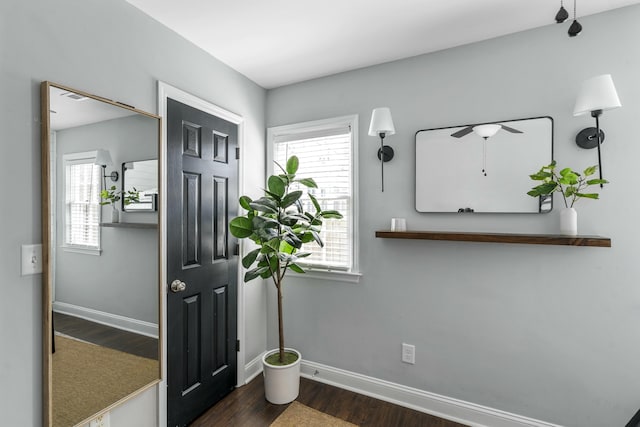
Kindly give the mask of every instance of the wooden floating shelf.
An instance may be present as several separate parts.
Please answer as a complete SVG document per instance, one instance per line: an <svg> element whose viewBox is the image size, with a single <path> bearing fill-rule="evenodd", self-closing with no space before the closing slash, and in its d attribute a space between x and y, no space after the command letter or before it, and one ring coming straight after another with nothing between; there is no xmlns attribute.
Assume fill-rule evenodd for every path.
<svg viewBox="0 0 640 427"><path fill-rule="evenodd" d="M122 228L127 228L148 229L157 229L159 224L153 223L143 223L123 222L119 222L117 223L103 223L99 224L103 227Z"/></svg>
<svg viewBox="0 0 640 427"><path fill-rule="evenodd" d="M461 232L433 231L406 231L402 232L392 231L376 231L375 236L379 238L426 240L455 241L497 243L533 244L550 245L585 246L596 247L611 247L611 239L607 237L579 235L575 236L557 235L527 234L499 233Z"/></svg>

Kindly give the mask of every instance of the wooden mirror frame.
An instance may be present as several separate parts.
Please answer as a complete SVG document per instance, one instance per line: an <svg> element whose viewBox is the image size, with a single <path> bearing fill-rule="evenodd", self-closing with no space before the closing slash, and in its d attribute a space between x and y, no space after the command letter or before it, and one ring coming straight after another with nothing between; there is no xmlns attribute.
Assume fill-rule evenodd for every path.
<svg viewBox="0 0 640 427"><path fill-rule="evenodd" d="M42 385L43 413L43 426L52 426L53 422L52 352L53 336L51 291L53 276L53 267L50 261L51 236L52 228L56 225L51 223L51 208L52 196L50 188L50 133L51 129L50 116L50 88L53 87L71 92L157 120L158 183L160 192L163 160L163 154L161 150L162 126L162 121L160 116L72 88L44 80L41 84L41 150L42 220L42 263L43 267L42 308L42 349L43 371ZM162 381L163 349L164 347L162 321L163 312L162 295L161 249L162 245L162 212L158 209L158 320L158 378L101 410L82 422L86 422L112 409L118 405L154 386Z"/></svg>

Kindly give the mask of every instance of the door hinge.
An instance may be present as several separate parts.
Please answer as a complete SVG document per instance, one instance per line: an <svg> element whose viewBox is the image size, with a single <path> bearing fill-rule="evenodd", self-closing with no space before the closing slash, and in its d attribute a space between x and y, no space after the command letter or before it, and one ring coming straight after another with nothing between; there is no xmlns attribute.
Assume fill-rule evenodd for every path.
<svg viewBox="0 0 640 427"><path fill-rule="evenodd" d="M240 148L238 147L236 147L235 151L236 159L239 159L240 157Z"/></svg>
<svg viewBox="0 0 640 427"><path fill-rule="evenodd" d="M240 247L238 243L236 243L234 247L233 254L235 256L239 256L240 254Z"/></svg>
<svg viewBox="0 0 640 427"><path fill-rule="evenodd" d="M240 341L238 340L236 340L236 352L239 352L240 350Z"/></svg>

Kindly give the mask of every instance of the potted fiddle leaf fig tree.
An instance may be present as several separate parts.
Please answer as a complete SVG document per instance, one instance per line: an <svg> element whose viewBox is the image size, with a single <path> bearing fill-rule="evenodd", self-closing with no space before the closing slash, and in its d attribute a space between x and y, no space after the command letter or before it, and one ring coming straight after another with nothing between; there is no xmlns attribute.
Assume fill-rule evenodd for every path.
<svg viewBox="0 0 640 427"><path fill-rule="evenodd" d="M588 178L595 174L598 167L594 165L586 168L581 174L569 168L564 168L557 172L555 159L551 164L542 167L537 173L530 175L530 179L542 182L530 190L527 194L534 197L548 196L555 192L561 193L565 208L560 213L560 230L562 234L573 235L577 235L577 213L573 205L581 198L591 199L599 199L599 194L594 192L584 192L587 188L593 185L599 185L608 184L607 180L594 178L590 179Z"/></svg>
<svg viewBox="0 0 640 427"><path fill-rule="evenodd" d="M311 212L306 211L302 202L305 191L300 188L315 189L317 185L313 178L296 178L299 160L295 155L287 160L285 168L276 163L282 173L270 176L263 196L255 200L243 195L239 201L246 214L230 220L230 233L237 238L251 240L257 247L246 254L242 260L242 264L247 270L244 276L244 283L259 278L272 282L276 289L279 339L279 349L266 352L263 358L265 393L267 400L276 404L283 404L291 402L298 396L301 354L296 350L285 348L284 341L283 314L283 284L287 272L305 273L304 267L298 261L308 256L310 252L301 252L303 244L315 242L319 245L324 246L320 234L324 219L341 219L342 215L336 210L323 210L317 199L307 191L307 196L311 203Z"/></svg>

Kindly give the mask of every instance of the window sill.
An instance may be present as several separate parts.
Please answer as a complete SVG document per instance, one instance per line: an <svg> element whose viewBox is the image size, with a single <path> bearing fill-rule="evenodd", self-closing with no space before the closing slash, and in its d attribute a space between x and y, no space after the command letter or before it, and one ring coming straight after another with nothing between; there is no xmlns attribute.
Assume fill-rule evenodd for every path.
<svg viewBox="0 0 640 427"><path fill-rule="evenodd" d="M290 271L289 273L291 278L303 278L316 279L330 281L354 283L359 283L362 273L356 272L350 272L334 270L330 271L326 270L319 270L309 269L305 274L297 273Z"/></svg>
<svg viewBox="0 0 640 427"><path fill-rule="evenodd" d="M96 256L100 256L102 251L100 250L102 249L94 249L78 247L70 246L62 246L62 250L65 252L84 254Z"/></svg>

